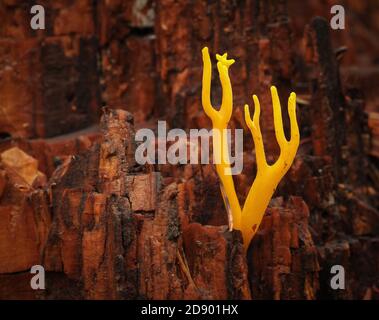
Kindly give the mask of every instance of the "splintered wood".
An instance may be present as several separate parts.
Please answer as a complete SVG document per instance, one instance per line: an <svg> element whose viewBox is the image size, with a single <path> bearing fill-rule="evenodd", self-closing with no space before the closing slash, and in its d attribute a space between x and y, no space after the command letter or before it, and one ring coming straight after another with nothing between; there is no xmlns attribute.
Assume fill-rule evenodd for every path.
<svg viewBox="0 0 379 320"><path fill-rule="evenodd" d="M314 17L316 12L330 17L330 5L320 2L304 9L294 0L269 1L265 0L223 1L186 0L126 1L42 1L48 15L46 31L30 29L30 1L8 0L0 4L0 299L375 299L379 299L379 166L379 127L377 81L377 23L378 4L346 0L342 3L349 8L348 23L357 27L354 31L332 32L328 20ZM278 187L246 256L239 231L227 231L228 218L220 191L220 181L213 165L172 165L168 164L138 165L135 159L135 128L156 128L157 120L166 120L168 129L212 128L201 107L201 48L208 46L211 54L227 52L236 61L230 73L233 89L233 115L228 128L244 128L243 172L233 178L238 198L242 203L256 174L255 151L244 120L243 107L254 93L259 95L262 111L260 123L269 164L279 155L272 118L270 84L279 87L286 137L289 129L285 102L291 91L296 92L301 142L294 163ZM38 264L45 267L47 290L32 290L30 268ZM335 265L345 266L346 290L333 290L330 286L331 268ZM221 90L217 81L212 81L213 104L220 105Z"/></svg>

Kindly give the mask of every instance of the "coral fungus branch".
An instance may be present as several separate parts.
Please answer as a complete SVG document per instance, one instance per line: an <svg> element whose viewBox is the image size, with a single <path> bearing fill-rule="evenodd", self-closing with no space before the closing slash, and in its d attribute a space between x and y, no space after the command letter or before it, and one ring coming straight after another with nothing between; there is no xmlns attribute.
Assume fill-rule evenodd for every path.
<svg viewBox="0 0 379 320"><path fill-rule="evenodd" d="M245 121L252 134L256 152L257 174L249 192L242 210L237 197L232 176L230 172L229 154L227 140L223 133L227 126L232 114L233 104L232 89L228 71L229 67L234 63L234 59L228 60L226 55L215 55L218 61L217 66L222 88L222 103L219 112L213 108L210 101L211 79L211 63L207 47L202 50L204 67L203 72L202 103L204 110L212 121L213 127L213 143L214 153L221 157L221 162L216 163L216 170L221 182L221 189L229 215L231 227L242 232L244 246L246 250L258 229L270 200L280 181L289 169L296 155L300 139L299 130L296 118L296 94L292 92L288 100L288 110L291 128L291 140L287 140L284 133L280 102L276 87L272 86L271 91L275 131L275 135L280 148L280 155L276 162L272 165L267 164L259 121L260 115L260 105L257 95L253 96L255 109L253 119L250 118L249 105L245 104Z"/></svg>

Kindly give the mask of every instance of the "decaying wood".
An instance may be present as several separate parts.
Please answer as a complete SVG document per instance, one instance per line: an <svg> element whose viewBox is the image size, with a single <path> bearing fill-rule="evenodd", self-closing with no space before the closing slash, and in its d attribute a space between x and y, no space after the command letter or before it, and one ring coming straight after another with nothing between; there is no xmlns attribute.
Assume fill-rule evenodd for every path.
<svg viewBox="0 0 379 320"><path fill-rule="evenodd" d="M53 221L44 254L44 264L48 271L63 272L73 279L83 282L84 296L88 298L127 298L169 299L210 298L218 299L235 298L249 298L250 294L247 282L247 269L240 238L229 234L224 227L209 227L186 221L181 216L178 199L179 189L175 182L163 186L160 174L134 164L132 116L124 111L107 110L102 119L103 134L99 142L87 153L66 162L56 173L52 180ZM217 265L223 265L227 268L214 273Z"/></svg>
<svg viewBox="0 0 379 320"><path fill-rule="evenodd" d="M369 115L368 124L371 131L371 137L370 154L378 158L379 158L379 113L371 112L373 113L369 113Z"/></svg>
<svg viewBox="0 0 379 320"><path fill-rule="evenodd" d="M46 178L37 168L37 161L17 148L13 148L6 151L1 154L0 168L1 190L0 197L1 201L0 208L0 274L5 273L17 273L30 269L31 265L39 264L41 255L45 244L50 225L51 220L47 195L40 187L46 185Z"/></svg>
<svg viewBox="0 0 379 320"><path fill-rule="evenodd" d="M99 114L100 100L99 73L97 67L97 58L98 44L95 34L95 26L93 22L93 16L96 11L91 1L86 0L76 4L66 2L68 11L62 3L43 1L39 4L43 5L47 13L46 22L46 30L37 32L30 28L30 4L23 1L3 1L0 5L0 14L3 21L0 32L0 94L2 98L2 103L0 125L2 133L14 137L32 138L41 137L50 137L78 130L96 122Z"/></svg>
<svg viewBox="0 0 379 320"><path fill-rule="evenodd" d="M0 4L0 16L5 21L0 36L0 298L142 299L379 299L379 247L379 174L376 149L377 129L375 99L371 98L368 122L364 113L365 100L359 90L345 80L352 77L353 70L344 70L345 77L340 78L341 49L336 55L331 38L341 40L336 33L330 34L328 22L321 18L299 22L310 13L291 14L286 5L296 11L292 1L168 1L121 1L41 2L48 12L47 31L33 31L29 28L25 1L5 1ZM242 107L254 92L259 96L262 107L261 124L268 161L272 162L279 155L272 122L270 84L279 87L284 116L290 90L298 93L298 116L302 139L297 158L275 193L258 232L245 256L239 232L227 230L227 217L220 191L218 177L212 165L138 165L135 161L134 127L154 127L158 119L168 120L170 126L182 128L210 128L210 123L203 111L200 100L202 63L200 51L206 45L213 54L226 52L237 61L231 69L234 103L231 127L245 128ZM234 178L239 199L243 202L256 173L254 150L249 132L244 130L244 171ZM32 291L29 285L31 265L40 264L46 268L47 291ZM344 265L347 274L346 291L330 289L330 268L337 264ZM213 80L212 99L215 105L220 104L221 89ZM347 38L346 60L352 62L359 53L350 50L352 40ZM370 34L359 40L376 50ZM97 126L102 104L107 105ZM371 80L371 90L371 97L376 94Z"/></svg>
<svg viewBox="0 0 379 320"><path fill-rule="evenodd" d="M268 209L262 223L260 230L253 241L251 246L248 260L250 264L250 276L251 286L254 298L259 299L315 299L319 288L319 282L318 273L320 270L317 248L313 241L311 233L309 229L309 210L305 203L299 197L291 197L286 203L280 198L276 201L272 201L272 207ZM263 282L259 279L265 279Z"/></svg>

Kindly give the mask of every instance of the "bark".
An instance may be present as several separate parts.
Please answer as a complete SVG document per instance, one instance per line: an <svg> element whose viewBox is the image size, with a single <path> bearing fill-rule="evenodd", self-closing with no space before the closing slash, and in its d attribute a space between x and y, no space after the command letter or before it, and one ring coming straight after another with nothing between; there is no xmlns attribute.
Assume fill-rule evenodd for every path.
<svg viewBox="0 0 379 320"><path fill-rule="evenodd" d="M98 40L94 35L94 9L91 1L86 0L76 5L68 1L58 2L40 1L46 11L46 30L34 31L30 26L30 3L23 1L3 1L0 6L0 14L5 21L0 31L1 52L0 57L1 74L0 89L3 104L2 111L3 115L0 121L1 132L9 136L27 138L50 137L81 129L97 121L100 103L99 73L97 67Z"/></svg>
<svg viewBox="0 0 379 320"><path fill-rule="evenodd" d="M102 135L100 143L96 145L86 154L66 163L52 179L54 183L53 194L53 222L44 254L44 264L49 271L63 272L73 279L82 280L85 298L107 299L114 298L180 299L201 298L223 299L230 298L250 298L246 277L246 266L240 236L236 234L229 235L223 227L203 226L197 223L185 222L185 212L181 212L178 202L179 190L177 183L162 185L161 176L158 172L150 172L148 168L135 165L134 160L133 132L131 115L124 111L106 110L102 120ZM215 273L215 268L222 264L225 268Z"/></svg>
<svg viewBox="0 0 379 320"><path fill-rule="evenodd" d="M355 14L348 17L348 23L355 25L360 32L330 33L328 21L322 18L311 19L317 13L329 17L330 1L300 12L297 2L252 0L238 1L136 1L41 1L47 13L47 30L33 31L29 26L30 4L24 1L6 0L0 3L0 104L0 298L63 299L378 299L379 201L378 193L376 68L368 67L358 71L347 67L364 60L374 64L379 47L370 31L378 29L374 18L365 21L364 12L375 18L376 6L343 1ZM157 120L167 120L172 128L210 128L211 124L202 109L200 100L202 68L201 48L209 46L213 63L212 102L217 107L222 99L213 55L226 52L237 62L230 68L235 103L230 128L244 128L244 171L234 178L238 196L242 205L257 171L252 139L245 125L242 107L254 93L258 95L262 106L261 124L267 158L271 164L278 156L271 109L270 84L277 85L281 99L285 130L288 134L287 99L291 90L298 95L298 118L302 140L296 159L278 188L247 254L243 252L240 232L227 230L227 217L220 191L217 173L212 165L138 165L135 161L134 126L155 128ZM46 268L47 291L33 291L30 287L30 267L39 263ZM330 289L331 266L344 265L347 277L346 290L338 291ZM357 44L347 51L335 45ZM367 119L364 110L371 111Z"/></svg>

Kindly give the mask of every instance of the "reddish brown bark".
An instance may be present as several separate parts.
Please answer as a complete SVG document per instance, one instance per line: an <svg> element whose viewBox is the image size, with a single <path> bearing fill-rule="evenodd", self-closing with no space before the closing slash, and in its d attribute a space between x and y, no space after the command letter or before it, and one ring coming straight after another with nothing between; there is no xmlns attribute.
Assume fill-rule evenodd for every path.
<svg viewBox="0 0 379 320"><path fill-rule="evenodd" d="M297 12L293 1L169 1L42 1L47 13L47 30L35 32L29 26L29 6L21 1L5 0L0 5L0 112L0 153L5 154L0 163L0 298L183 299L362 299L378 299L379 250L378 173L375 148L377 125L371 113L368 124L363 110L377 111L375 69L347 70L348 63L373 62L379 47L368 30L377 28L376 20L363 21L363 11L374 17L375 6L344 1L357 15L347 17L361 31L356 34L329 32L328 21L321 18L311 20L316 13L328 17L331 1L314 5L312 11ZM157 119L168 120L170 126L182 128L210 128L210 122L201 107L201 47L208 46L212 54L226 52L237 61L230 69L234 96L234 109L230 128L245 128L242 107L254 92L259 96L262 108L261 124L268 162L276 160L278 149L273 128L269 85L278 86L287 133L286 101L290 91L298 93L298 116L302 140L296 159L276 192L247 256L243 253L240 232L227 230L227 217L220 191L218 177L212 165L137 165L134 159L134 118L136 127L155 127ZM234 178L238 195L242 205L255 176L255 158L249 130L244 131L244 171ZM36 264L42 264L47 270L47 291L31 291L29 269ZM345 292L330 289L330 267L337 264L344 265L348 277ZM216 107L220 102L221 90L214 71L211 99ZM335 51L335 44L354 44L357 39L357 47ZM97 127L102 105L107 106ZM357 83L363 86L367 107Z"/></svg>
<svg viewBox="0 0 379 320"><path fill-rule="evenodd" d="M44 264L48 271L63 272L73 279L83 282L84 296L88 298L140 298L157 299L212 298L216 299L237 298L249 298L250 294L246 279L247 269L240 240L236 235L228 235L224 227L208 227L186 221L186 213L178 208L178 184L162 185L160 174L134 164L132 117L126 112L109 110L104 113L102 123L103 133L99 145L95 145L88 153L67 162L52 179L53 223L44 254ZM225 269L215 273L216 265L224 265Z"/></svg>

